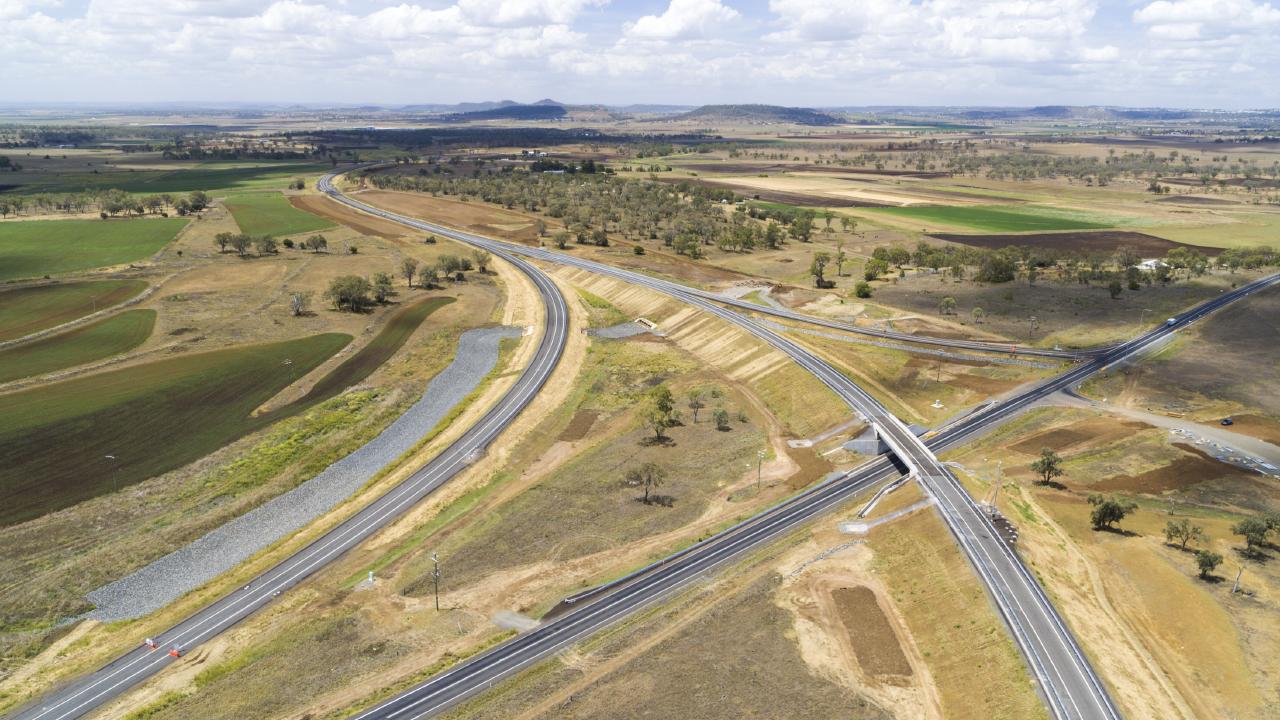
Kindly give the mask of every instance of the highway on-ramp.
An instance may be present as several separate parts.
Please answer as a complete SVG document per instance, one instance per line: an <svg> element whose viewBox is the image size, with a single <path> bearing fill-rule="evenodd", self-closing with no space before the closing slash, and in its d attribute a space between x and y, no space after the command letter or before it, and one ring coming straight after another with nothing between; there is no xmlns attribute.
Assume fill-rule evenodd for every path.
<svg viewBox="0 0 1280 720"><path fill-rule="evenodd" d="M576 267L663 292L737 325L787 354L820 379L876 427L897 458L936 500L944 520L973 564L1023 652L1053 715L1059 718L1119 718L1118 710L1076 641L1038 583L950 471L937 460L933 447L940 437L959 439L1011 414L1048 393L1075 384L1106 365L1143 350L1171 332L1225 304L1275 282L1275 277L1219 297L1128 343L1105 351L1088 363L1011 400L993 406L953 427L950 435L939 435L933 443L923 443L876 400L813 353L750 319L727 310L679 284L558 253L501 242L430 223L409 219L352 199L327 182L320 188L336 199L358 209L482 247L500 248L532 258ZM805 493L804 504L771 511L758 522L732 532L725 544L707 542L699 552L692 552L589 604L438 676L362 714L358 718L404 718L430 714L452 704L699 576L706 570L781 533L841 500L823 502L821 493ZM816 489L842 488L842 498L867 485L876 468L863 466L841 481Z"/></svg>
<svg viewBox="0 0 1280 720"><path fill-rule="evenodd" d="M158 648L138 647L91 674L50 693L12 715L15 720L67 720L85 715L168 666L176 659L168 653L176 646L184 653L237 624L396 519L479 458L492 441L497 438L539 392L561 358L568 332L568 309L562 294L546 274L522 259L497 249L493 252L514 265L534 282L546 310L545 328L532 360L502 398L459 438L412 475L313 542L256 577L240 589L225 596L152 638Z"/></svg>

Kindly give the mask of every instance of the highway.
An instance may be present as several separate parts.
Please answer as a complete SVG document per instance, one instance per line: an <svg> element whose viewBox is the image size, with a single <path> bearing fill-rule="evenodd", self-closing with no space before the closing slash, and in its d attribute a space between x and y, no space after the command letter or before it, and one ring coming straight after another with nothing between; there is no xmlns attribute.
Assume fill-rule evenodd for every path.
<svg viewBox="0 0 1280 720"><path fill-rule="evenodd" d="M480 247L504 249L536 259L576 267L663 292L737 325L787 354L817 377L877 428L897 459L936 500L943 519L974 566L1025 657L1055 718L1119 718L1118 710L1073 636L1021 559L1004 543L992 524L951 473L934 455L935 447L945 437L955 442L1011 415L1046 394L1077 383L1106 365L1142 350L1199 317L1276 281L1276 276L1222 296L1128 343L1106 350L1087 363L1024 394L972 416L926 445L878 402L834 368L799 345L679 284L546 250L514 245L396 215L345 196L326 181L321 190L352 207ZM882 467L863 466L840 481L815 489L793 504L773 510L715 543L710 539L692 551L589 604L444 673L360 715L358 719L419 717L445 708L700 576L703 572L790 529L892 472L886 459Z"/></svg>
<svg viewBox="0 0 1280 720"><path fill-rule="evenodd" d="M685 292L745 311L764 314L804 323L882 339L993 353L1022 355L1075 361L1086 360L1107 353L1111 347L1103 347L1075 350L1048 349L1014 344L942 338L864 327L850 323L812 316L788 310L758 304L705 291L685 287Z"/></svg>
<svg viewBox="0 0 1280 720"><path fill-rule="evenodd" d="M933 485L954 484L956 514L977 514L979 522L956 533L982 533L989 542L997 536L948 472L932 459L932 452L979 432L1053 390L1051 383L963 420L922 446L899 422L845 377L801 347L677 284L533 248L511 245L390 213L343 196L332 185L328 176L317 187L352 207L487 249L510 262L533 279L547 308L547 327L533 361L507 395L455 444L391 491L313 543L232 593L155 637L160 650L135 649L91 675L54 692L14 716L47 720L80 717L164 668L174 660L164 652L173 645L187 650L238 623L400 515L465 467L537 393L558 360L567 330L567 309L557 289L541 271L516 255L569 264L643 284L698 306L744 328L797 359L878 425L910 469L918 470L929 491L937 492ZM791 530L881 480L901 473L891 458L880 458L832 481L816 487L639 575L632 581L530 633L518 637L432 679L360 717L415 717L439 710L477 691L704 575L708 571ZM1063 376L1067 387L1104 365L1139 349L1132 342L1080 366ZM1156 328L1149 343L1196 318L1188 317L1174 328ZM1237 293L1215 299L1216 307L1244 295ZM1014 557L1000 542L999 549Z"/></svg>
<svg viewBox="0 0 1280 720"><path fill-rule="evenodd" d="M493 253L512 263L534 282L546 310L545 329L531 361L504 396L455 442L395 487L311 543L253 579L242 588L227 595L152 638L159 646L153 651L142 644L93 673L53 692L13 714L14 720L67 720L85 715L176 661L168 652L176 646L184 653L234 626L395 520L478 459L539 392L560 360L568 334L568 309L562 294L546 274L520 258L494 248Z"/></svg>

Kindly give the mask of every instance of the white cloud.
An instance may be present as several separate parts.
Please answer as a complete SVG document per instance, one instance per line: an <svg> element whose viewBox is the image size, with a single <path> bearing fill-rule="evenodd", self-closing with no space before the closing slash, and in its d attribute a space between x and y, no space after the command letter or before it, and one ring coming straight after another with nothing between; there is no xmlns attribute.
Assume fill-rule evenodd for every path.
<svg viewBox="0 0 1280 720"><path fill-rule="evenodd" d="M1280 105L1280 89L1271 76L1280 59L1280 0L1143 0L1134 8L1096 24L1100 0L770 0L766 8L728 0L672 0L650 15L604 0L160 0L0 0L0 24L6 29L0 55L7 99L203 99L404 102L551 97L580 101L629 102L770 102L811 105L882 103L1082 103L1185 104L1194 92L1195 104Z"/></svg>
<svg viewBox="0 0 1280 720"><path fill-rule="evenodd" d="M1134 12L1134 21L1147 25L1196 24L1214 26L1226 26L1239 28L1280 23L1280 10L1267 3L1257 3L1252 0L1157 0Z"/></svg>
<svg viewBox="0 0 1280 720"><path fill-rule="evenodd" d="M704 37L711 34L720 26L739 18L740 14L732 8L722 4L719 0L672 0L663 14L643 16L636 21L625 26L625 34L633 38L667 40L683 39L693 37Z"/></svg>

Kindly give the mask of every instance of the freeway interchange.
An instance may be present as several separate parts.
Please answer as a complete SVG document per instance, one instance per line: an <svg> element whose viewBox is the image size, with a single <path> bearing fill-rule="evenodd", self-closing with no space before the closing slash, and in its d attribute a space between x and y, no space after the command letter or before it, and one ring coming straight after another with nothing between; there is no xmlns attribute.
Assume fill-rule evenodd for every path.
<svg viewBox="0 0 1280 720"><path fill-rule="evenodd" d="M1100 369L1151 348L1177 330L1230 303L1280 281L1276 274L1219 296L1126 343L1094 350L1068 351L1015 348L1019 353L1082 361L1079 365L1010 399L989 405L921 441L869 394L813 353L748 316L724 306L890 339L992 352L1009 352L1009 345L929 338L862 328L728 299L676 283L541 249L506 243L391 213L348 197L333 185L334 173L323 178L317 187L335 200L358 210L484 249L512 264L535 284L546 310L545 327L533 359L507 393L456 441L411 476L337 526L245 585L155 637L157 651L144 645L18 712L14 718L58 720L84 716L175 661L164 649L189 649L232 627L399 517L466 467L527 406L557 366L568 330L568 313L563 296L547 275L529 260L568 265L643 286L689 304L737 326L790 357L832 389L849 407L875 426L891 452L791 498L739 524L563 608L556 618L466 661L356 716L363 719L420 717L438 712L697 580L705 574L789 532L883 480L909 474L934 498L945 522L974 567L1023 654L1054 718L1120 718L1119 712L1066 625L1035 580L949 470L937 460L936 453L959 444L1009 418L1045 396L1076 385Z"/></svg>

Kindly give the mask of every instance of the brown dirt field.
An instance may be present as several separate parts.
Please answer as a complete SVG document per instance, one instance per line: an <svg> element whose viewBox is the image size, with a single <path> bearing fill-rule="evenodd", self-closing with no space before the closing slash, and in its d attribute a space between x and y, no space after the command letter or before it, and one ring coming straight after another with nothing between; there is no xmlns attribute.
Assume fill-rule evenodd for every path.
<svg viewBox="0 0 1280 720"><path fill-rule="evenodd" d="M888 715L846 688L811 674L785 629L790 626L790 614L773 602L779 579L775 575L752 583L685 627L681 631L541 716L549 718L717 718L808 717L883 718Z"/></svg>
<svg viewBox="0 0 1280 720"><path fill-rule="evenodd" d="M1125 245L1143 256L1162 256L1175 247L1188 247L1196 249L1211 257L1221 253L1222 249L1175 242L1141 232L1107 230L1020 234L981 234L931 233L930 237L975 247L995 249L1013 246L1017 247L1026 246L1084 253L1101 253L1112 252Z"/></svg>
<svg viewBox="0 0 1280 720"><path fill-rule="evenodd" d="M289 197L289 201L294 207L345 225L365 235L375 236L390 239L398 238L410 234L410 230L402 225L353 210L323 196L315 195L298 195Z"/></svg>
<svg viewBox="0 0 1280 720"><path fill-rule="evenodd" d="M920 172L908 170L893 170L889 169L879 170L872 168L854 168L837 166L805 164L790 165L779 163L688 163L684 164L672 164L676 168L693 171L710 171L734 174L749 174L783 172L820 172L838 174L853 174L921 178L925 179L950 177L952 173L942 172Z"/></svg>
<svg viewBox="0 0 1280 720"><path fill-rule="evenodd" d="M1234 425L1231 429L1275 444L1280 444L1280 422L1259 415L1247 414L1232 417Z"/></svg>
<svg viewBox="0 0 1280 720"><path fill-rule="evenodd" d="M436 197L421 193L368 190L359 193L359 200L397 212L426 219L445 225L504 239L527 243L536 244L537 236L533 217L504 210L480 201L466 202Z"/></svg>
<svg viewBox="0 0 1280 720"><path fill-rule="evenodd" d="M717 283L728 283L739 282L752 277L747 274L682 257L665 251L650 249L642 256L636 256L628 244L620 243L606 248L597 248L586 246L572 246L575 253L581 252L584 256L622 268L644 272L658 272L688 283L705 286Z"/></svg>
<svg viewBox="0 0 1280 720"><path fill-rule="evenodd" d="M771 202L810 207L892 207L892 204L845 198L742 187L733 183L689 177L679 178L662 177L658 181L673 184L684 182L715 188L729 189L745 197Z"/></svg>
<svg viewBox="0 0 1280 720"><path fill-rule="evenodd" d="M1165 351L1091 382L1089 392L1099 397L1121 398L1128 405L1180 411L1202 421L1215 422L1229 415L1237 422L1231 429L1274 442L1280 442L1280 368L1275 350L1280 342L1280 293L1271 288L1222 310L1186 331Z"/></svg>
<svg viewBox="0 0 1280 720"><path fill-rule="evenodd" d="M1240 205L1237 201L1198 195L1173 195L1157 198L1151 201L1155 202L1173 204L1206 205L1222 206L1227 205Z"/></svg>
<svg viewBox="0 0 1280 720"><path fill-rule="evenodd" d="M1038 456L1043 448L1047 447L1060 452L1073 448L1084 443L1104 444L1152 427L1144 423L1135 421L1117 421L1112 418L1098 418L1079 421L1068 426L1053 429L1033 435L1009 446L1012 450L1029 455Z"/></svg>
<svg viewBox="0 0 1280 720"><path fill-rule="evenodd" d="M569 424L560 435L558 440L566 442L573 442L585 438L600 414L597 410L579 410L573 417Z"/></svg>
<svg viewBox="0 0 1280 720"><path fill-rule="evenodd" d="M1166 466L1133 476L1122 475L1109 478L1092 486L1099 490L1157 494L1172 490L1182 490L1205 481L1227 477L1234 479L1252 480L1256 478L1255 474L1218 461L1191 445L1176 442L1175 446L1190 454Z"/></svg>
<svg viewBox="0 0 1280 720"><path fill-rule="evenodd" d="M851 588L837 588L830 593L836 604L861 668L869 674L879 676L910 676L913 670L902 650L896 635L878 602L875 593L864 585Z"/></svg>

